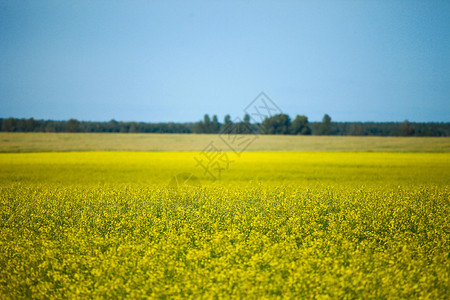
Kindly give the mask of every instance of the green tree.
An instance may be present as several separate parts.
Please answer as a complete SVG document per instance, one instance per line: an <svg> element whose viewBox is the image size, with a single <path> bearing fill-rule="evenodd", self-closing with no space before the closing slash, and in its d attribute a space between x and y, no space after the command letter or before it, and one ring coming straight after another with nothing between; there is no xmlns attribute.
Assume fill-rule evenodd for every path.
<svg viewBox="0 0 450 300"><path fill-rule="evenodd" d="M136 123L135 122L131 122L130 125L129 131L130 133L134 133L138 131L137 130Z"/></svg>
<svg viewBox="0 0 450 300"><path fill-rule="evenodd" d="M22 118L23 119L17 119L16 122L16 131L21 132L25 132L27 131L26 124L26 119Z"/></svg>
<svg viewBox="0 0 450 300"><path fill-rule="evenodd" d="M309 126L308 118L306 116L302 115L297 115L295 119L292 122L290 126L290 132L291 134L300 135L310 135L311 133L311 129Z"/></svg>
<svg viewBox="0 0 450 300"><path fill-rule="evenodd" d="M217 115L213 115L212 122L211 121L210 129L211 133L219 133L220 129L220 123L218 121Z"/></svg>
<svg viewBox="0 0 450 300"><path fill-rule="evenodd" d="M107 132L119 132L120 130L119 126L119 122L114 119L112 119L106 124L107 126Z"/></svg>
<svg viewBox="0 0 450 300"><path fill-rule="evenodd" d="M232 124L231 117L228 113L224 118L224 125Z"/></svg>
<svg viewBox="0 0 450 300"><path fill-rule="evenodd" d="M415 129L413 125L407 120L404 121L404 122L399 125L399 128L397 134L399 136L413 136L415 133Z"/></svg>
<svg viewBox="0 0 450 300"><path fill-rule="evenodd" d="M317 125L317 129L315 130L315 134L320 135L331 135L332 129L331 117L327 114L326 113L323 117L322 122L318 124Z"/></svg>
<svg viewBox="0 0 450 300"><path fill-rule="evenodd" d="M55 132L56 130L55 125L53 121L50 121L46 122L44 129L45 132Z"/></svg>
<svg viewBox="0 0 450 300"><path fill-rule="evenodd" d="M233 129L233 121L232 123L230 115L226 115L224 118L224 123L221 129L221 132L226 133L231 133L231 132Z"/></svg>
<svg viewBox="0 0 450 300"><path fill-rule="evenodd" d="M211 120L208 114L205 114L203 118L203 121L200 121L194 124L193 129L194 133L212 133L213 128Z"/></svg>
<svg viewBox="0 0 450 300"><path fill-rule="evenodd" d="M204 115L203 126L202 124L203 128L203 133L211 133L211 120L208 114L206 114Z"/></svg>
<svg viewBox="0 0 450 300"><path fill-rule="evenodd" d="M2 131L11 132L16 131L16 124L15 119L12 118L2 119Z"/></svg>
<svg viewBox="0 0 450 300"><path fill-rule="evenodd" d="M38 127L38 121L37 121L32 118L29 119L25 121L26 125L25 126L27 132L32 132L37 131Z"/></svg>
<svg viewBox="0 0 450 300"><path fill-rule="evenodd" d="M194 133L204 133L203 130L203 125L202 121L198 121L200 122L196 122L193 126L192 129Z"/></svg>
<svg viewBox="0 0 450 300"><path fill-rule="evenodd" d="M351 123L349 126L349 128L348 135L355 136L360 136L364 135L364 129L362 124L360 123Z"/></svg>
<svg viewBox="0 0 450 300"><path fill-rule="evenodd" d="M262 125L263 132L266 134L289 134L289 130L291 122L290 117L286 114L278 114L271 117L266 118L263 122Z"/></svg>
<svg viewBox="0 0 450 300"><path fill-rule="evenodd" d="M65 125L66 128L65 128L67 132L79 132L80 128L80 122L78 120L74 119L70 119Z"/></svg>
<svg viewBox="0 0 450 300"><path fill-rule="evenodd" d="M236 126L236 132L240 134L249 134L252 132L252 128L250 122L250 117L247 113L246 115L245 113L243 121L239 122Z"/></svg>
<svg viewBox="0 0 450 300"><path fill-rule="evenodd" d="M245 114L244 117L244 123L248 125L250 125L250 115L249 114Z"/></svg>

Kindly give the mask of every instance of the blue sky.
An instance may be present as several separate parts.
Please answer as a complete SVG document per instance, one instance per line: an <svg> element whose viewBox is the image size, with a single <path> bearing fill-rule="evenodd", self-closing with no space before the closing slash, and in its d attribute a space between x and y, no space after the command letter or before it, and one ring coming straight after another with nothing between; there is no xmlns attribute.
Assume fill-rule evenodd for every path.
<svg viewBox="0 0 450 300"><path fill-rule="evenodd" d="M206 113L218 115L221 121L226 113L242 118L244 108L263 90L288 115L305 114L312 121L319 121L326 112L336 121L450 121L450 1L163 1L0 1L0 118L11 117L60 120L75 118L81 120L104 121L110 120L155 122L164 121L197 121Z"/></svg>

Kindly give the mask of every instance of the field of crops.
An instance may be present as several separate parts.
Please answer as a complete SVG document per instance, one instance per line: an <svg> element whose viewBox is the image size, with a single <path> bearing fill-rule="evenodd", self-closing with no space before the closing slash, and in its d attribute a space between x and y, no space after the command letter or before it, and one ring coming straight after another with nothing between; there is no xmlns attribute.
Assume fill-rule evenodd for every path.
<svg viewBox="0 0 450 300"><path fill-rule="evenodd" d="M450 153L352 153L247 152L239 156L229 153L230 163L213 179L198 163L199 152L58 152L54 153L0 153L0 298L123 298L265 298L269 297L304 298L448 298L450 294Z"/></svg>

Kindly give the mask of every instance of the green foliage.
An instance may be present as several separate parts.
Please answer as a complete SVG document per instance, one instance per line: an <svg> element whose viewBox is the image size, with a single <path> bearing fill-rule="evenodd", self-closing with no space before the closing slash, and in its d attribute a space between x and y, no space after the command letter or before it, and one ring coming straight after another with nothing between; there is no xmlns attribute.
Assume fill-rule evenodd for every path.
<svg viewBox="0 0 450 300"><path fill-rule="evenodd" d="M195 133L219 133L220 129L220 124L216 115L213 116L212 121L208 114L205 114L204 117L203 121L198 122L194 124L193 131Z"/></svg>
<svg viewBox="0 0 450 300"><path fill-rule="evenodd" d="M80 130L80 123L79 121L74 119L70 119L65 125L66 125L66 131L69 132L79 132ZM110 122L111 126L115 126L117 122L116 121L112 121Z"/></svg>
<svg viewBox="0 0 450 300"><path fill-rule="evenodd" d="M88 122L72 119L68 121L59 121L9 118L5 119L0 119L0 131L7 132L105 132L138 133L221 133L224 124L224 128L230 127L233 123L230 117L222 124L216 118L208 119L206 126L205 120L195 123L154 123L132 122L121 122L113 120L106 122ZM406 121L402 123L394 122L377 123L371 122L331 122L331 118L327 118L322 122L312 122L304 129L304 133L299 133L306 135L311 131L315 135L345 135L368 136L450 136L450 123L415 123ZM240 122L236 122L240 133L250 133L259 132L260 124L250 124L250 116L244 116L244 120ZM298 134L296 129L289 128L284 134ZM275 120L270 120L265 123L271 123ZM271 127L270 131L278 131Z"/></svg>
<svg viewBox="0 0 450 300"><path fill-rule="evenodd" d="M399 136L413 136L415 132L415 130L413 126L406 120L404 122L400 124L397 134Z"/></svg>
<svg viewBox="0 0 450 300"><path fill-rule="evenodd" d="M313 133L316 135L331 135L332 133L332 128L331 117L327 114L325 114L323 118L321 123L315 124L317 125L313 128L315 129Z"/></svg>
<svg viewBox="0 0 450 300"><path fill-rule="evenodd" d="M296 135L310 135L311 133L311 129L309 126L308 118L306 116L302 115L297 115L295 119L292 122L290 126L290 133Z"/></svg>
<svg viewBox="0 0 450 300"><path fill-rule="evenodd" d="M216 115L213 115L212 121L210 125L210 132L213 133L219 133L220 129L220 122L219 124L218 119Z"/></svg>
<svg viewBox="0 0 450 300"><path fill-rule="evenodd" d="M279 114L269 117L267 117L263 122L261 126L264 134L289 134L290 132L290 128L291 122L290 117L286 114Z"/></svg>

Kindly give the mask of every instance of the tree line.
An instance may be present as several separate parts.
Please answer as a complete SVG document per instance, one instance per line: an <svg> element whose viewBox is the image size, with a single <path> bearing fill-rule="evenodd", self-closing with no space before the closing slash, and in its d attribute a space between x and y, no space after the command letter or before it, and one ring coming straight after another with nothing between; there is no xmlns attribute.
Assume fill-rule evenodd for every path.
<svg viewBox="0 0 450 300"><path fill-rule="evenodd" d="M236 119L232 120L230 115L226 115L222 123L216 115L210 116L206 113L202 120L195 123L155 123L133 122L121 122L114 120L107 122L90 122L73 119L66 121L43 120L10 118L0 119L0 131L7 132L105 132L128 133L195 133L210 134L226 132L241 134L264 134L287 135L339 135L364 136L450 136L450 123L446 122L437 123L399 122L333 122L329 115L325 114L321 122L309 122L307 117L303 115L298 115L292 120L288 114L279 114L265 118L262 123L252 123L249 115L245 115L242 119Z"/></svg>

